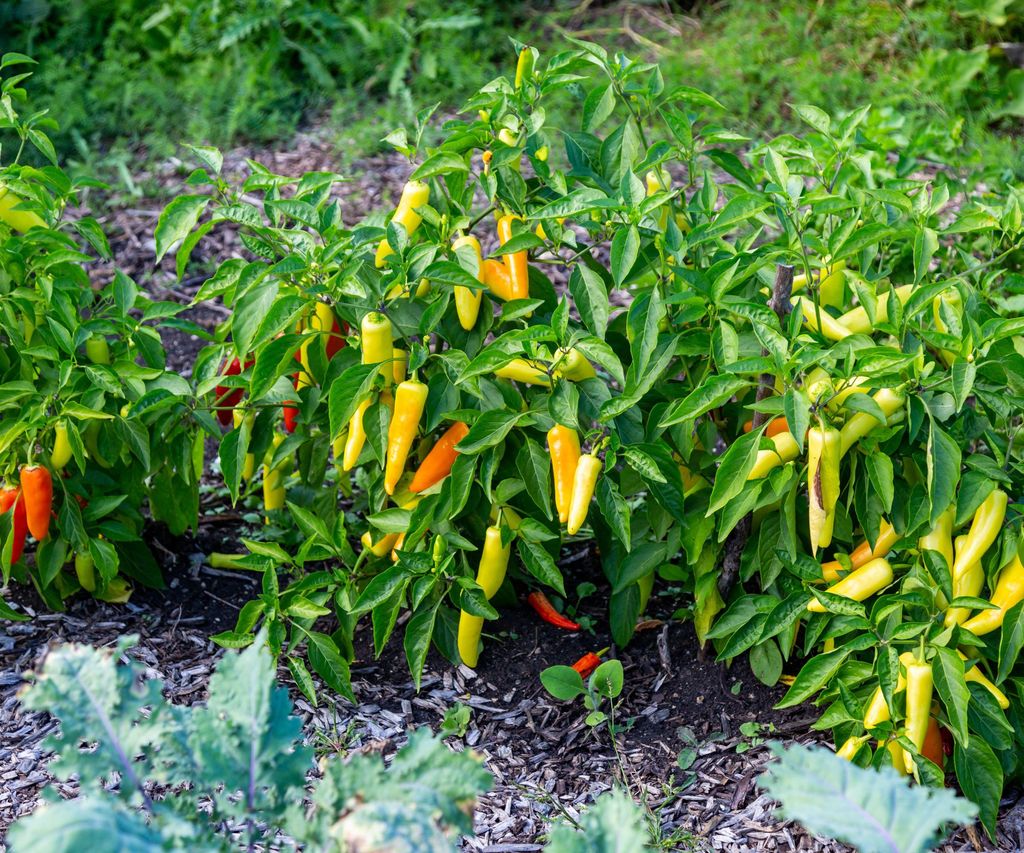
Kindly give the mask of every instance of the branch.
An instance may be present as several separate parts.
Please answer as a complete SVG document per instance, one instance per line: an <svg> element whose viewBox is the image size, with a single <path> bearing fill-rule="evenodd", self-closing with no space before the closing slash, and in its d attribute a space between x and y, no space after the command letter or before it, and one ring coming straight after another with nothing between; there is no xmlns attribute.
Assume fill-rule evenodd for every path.
<svg viewBox="0 0 1024 853"><path fill-rule="evenodd" d="M794 273L794 267L790 265L778 264L776 274L771 295L768 301L768 307L774 311L783 325L791 309L791 298ZM776 377L769 373L763 373L759 379L759 384L756 394L756 401L760 401L773 394ZM752 420L754 429L760 427L767 419L767 414L755 410ZM770 353L763 349L761 354L766 356Z"/></svg>

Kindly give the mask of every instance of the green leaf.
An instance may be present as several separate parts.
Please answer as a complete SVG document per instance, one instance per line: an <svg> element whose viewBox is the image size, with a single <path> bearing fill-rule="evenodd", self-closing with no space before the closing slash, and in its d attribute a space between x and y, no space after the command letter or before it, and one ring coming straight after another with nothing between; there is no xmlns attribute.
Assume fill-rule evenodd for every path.
<svg viewBox="0 0 1024 853"><path fill-rule="evenodd" d="M612 591L616 593L623 590L638 580L651 574L666 559L666 547L664 543L652 542L647 541L637 546L624 558L618 567L618 573L615 578Z"/></svg>
<svg viewBox="0 0 1024 853"><path fill-rule="evenodd" d="M407 625L404 640L404 647L409 668L415 688L419 691L423 669L429 649L437 614L437 606L433 606L422 609L414 614Z"/></svg>
<svg viewBox="0 0 1024 853"><path fill-rule="evenodd" d="M934 526L943 512L952 504L956 496L956 487L959 480L961 461L961 450L957 442L940 428L932 418L927 446L927 475L928 491L931 509L930 524Z"/></svg>
<svg viewBox="0 0 1024 853"><path fill-rule="evenodd" d="M1005 615L999 638L999 646L998 669L996 677L996 683L1001 684L1009 677L1024 645L1024 602L1018 602L1009 609Z"/></svg>
<svg viewBox="0 0 1024 853"><path fill-rule="evenodd" d="M748 475L752 469L757 456L762 431L752 431L736 440L723 455L716 474L709 505L706 515L710 516L724 506L734 497L740 493L746 484Z"/></svg>
<svg viewBox="0 0 1024 853"><path fill-rule="evenodd" d="M963 792L967 798L977 805L980 819L990 838L994 840L996 836L998 810L1003 788L1004 776L1001 764L990 746L981 737L973 737L966 746L954 743L954 766L957 779Z"/></svg>
<svg viewBox="0 0 1024 853"><path fill-rule="evenodd" d="M184 239L195 226L210 200L209 196L199 195L182 195L174 199L160 214L154 234L156 246L156 258L157 264L174 244Z"/></svg>
<svg viewBox="0 0 1024 853"><path fill-rule="evenodd" d="M517 552L525 567L530 574L543 584L554 589L561 595L565 595L564 580L554 560L548 551L540 545L520 538L517 542Z"/></svg>
<svg viewBox="0 0 1024 853"><path fill-rule="evenodd" d="M799 704L808 699L830 682L850 653L849 649L844 647L831 652L815 656L804 664L790 688L775 707L781 709Z"/></svg>
<svg viewBox="0 0 1024 853"><path fill-rule="evenodd" d="M317 707L317 697L315 684L309 672L304 663L299 657L288 656L286 662L290 673L296 685L313 706Z"/></svg>
<svg viewBox="0 0 1024 853"><path fill-rule="evenodd" d="M584 324L594 335L603 340L606 335L610 311L608 292L604 282L596 272L584 264L579 263L574 266L568 285L575 305Z"/></svg>
<svg viewBox="0 0 1024 853"><path fill-rule="evenodd" d="M328 394L328 413L332 440L336 439L347 427L351 418L361 403L369 394L380 365L372 364L357 364L349 368L331 384Z"/></svg>
<svg viewBox="0 0 1024 853"><path fill-rule="evenodd" d="M953 648L936 647L936 654L932 661L933 676L936 691L946 710L950 725L950 729L958 743L966 745L968 741L968 703L970 699L970 693L964 678L964 662Z"/></svg>
<svg viewBox="0 0 1024 853"><path fill-rule="evenodd" d="M471 427L469 432L459 443L456 448L460 454L477 454L504 441L507 435L523 416L519 413L515 413L504 410L492 410L482 414Z"/></svg>
<svg viewBox="0 0 1024 853"><path fill-rule="evenodd" d="M551 465L550 458L537 442L528 438L517 453L516 460L517 469L526 487L526 492L535 505L541 510L548 519L552 519L551 480Z"/></svg>
<svg viewBox="0 0 1024 853"><path fill-rule="evenodd" d="M621 694L624 684L623 664L617 659L610 659L599 664L589 679L589 683L598 694L610 699L615 699Z"/></svg>
<svg viewBox="0 0 1024 853"><path fill-rule="evenodd" d="M570 666L562 665L557 665L544 669L540 674L541 683L551 696L562 701L570 701L585 692L583 680L580 674Z"/></svg>
<svg viewBox="0 0 1024 853"><path fill-rule="evenodd" d="M726 374L715 374L682 400L671 405L660 421L659 426L663 428L687 421L692 421L709 411L726 403L741 390L749 387L750 382L735 376Z"/></svg>
<svg viewBox="0 0 1024 853"><path fill-rule="evenodd" d="M617 230L612 240L610 260L613 280L617 287L621 287L635 263L638 256L640 245L639 233L635 225Z"/></svg>
<svg viewBox="0 0 1024 853"><path fill-rule="evenodd" d="M441 175L468 171L468 166L464 158L451 151L439 151L426 159L410 176L410 180L424 180Z"/></svg>
<svg viewBox="0 0 1024 853"><path fill-rule="evenodd" d="M306 635L309 640L307 654L309 661L313 668L321 677L329 687L354 704L357 702L351 687L351 676L348 662L343 659L335 642L327 635L314 631L305 631Z"/></svg>

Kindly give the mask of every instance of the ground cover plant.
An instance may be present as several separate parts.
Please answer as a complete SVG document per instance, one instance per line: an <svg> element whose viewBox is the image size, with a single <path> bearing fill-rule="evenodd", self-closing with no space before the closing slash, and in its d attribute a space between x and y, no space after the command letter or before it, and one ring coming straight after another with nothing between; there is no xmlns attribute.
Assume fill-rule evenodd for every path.
<svg viewBox="0 0 1024 853"><path fill-rule="evenodd" d="M74 408L75 388L48 391L38 425L12 428L7 472L21 471L3 532L5 561L46 589L65 560L53 557L33 477L55 478L55 462L25 469L67 419L114 420L129 437L132 413L159 407L145 426L182 429L171 469L116 468L139 496L170 475L193 489L201 456L197 429L218 442L218 468L232 501L261 509L267 528L246 542L249 554L217 555L217 568L260 572L262 588L217 643L269 649L312 704L318 701L314 672L331 691L353 699L349 673L360 623L367 623L377 655L398 632L416 686L430 650L471 668L500 650L485 628L498 612L523 597L542 619L571 632L580 629L559 563L564 548L595 548L611 637L624 648L653 601L670 606L725 663L745 655L761 682L788 686L781 708L814 700L842 758L941 787L947 769L992 835L1003 786L1019 777L1024 570L1019 555L1021 321L1014 311L1022 233L1020 200L1013 186L978 194L944 171L907 175L892 143L871 137L869 107L833 115L807 103L793 106L807 130L761 142L734 131L724 106L704 91L666 81L658 66L575 39L551 57L517 44L515 69L485 85L450 119L428 109L387 141L409 161L409 179L395 209L349 225L334 193L341 174L276 175L255 161L240 187L224 178L220 151L194 145L189 190L168 204L154 230L157 258L173 254L178 275L217 229L234 228L247 251L207 275L195 300L220 299L230 312L197 358L190 386L147 372L153 387L101 388L131 401L127 409ZM51 210L27 180L38 171L11 166L8 246L20 251L47 237L53 223L17 219ZM116 278L110 296L127 327L106 328L131 343L143 322L171 316ZM83 304L48 319L43 340L84 319L63 350L70 356L92 333L94 292L83 282L71 290ZM613 701L618 691L584 689L584 670L616 671L597 654L560 680L567 698L587 692L595 726L599 695ZM74 435L67 442L83 475L109 458ZM40 548L16 560L20 506ZM11 356L31 370L35 351L11 337ZM124 379L153 353L125 355ZM58 515L60 535L80 550L75 529ZM187 505L168 522L184 527L195 512ZM950 821L966 819L970 809L948 803ZM574 125L552 125L549 116L574 116ZM132 438L121 453L143 461Z"/></svg>

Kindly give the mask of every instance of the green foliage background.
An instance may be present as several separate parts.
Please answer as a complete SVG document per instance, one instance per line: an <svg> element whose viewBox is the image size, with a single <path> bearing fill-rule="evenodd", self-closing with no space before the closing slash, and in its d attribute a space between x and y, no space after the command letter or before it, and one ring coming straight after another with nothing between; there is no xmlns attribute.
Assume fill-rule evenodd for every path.
<svg viewBox="0 0 1024 853"><path fill-rule="evenodd" d="M336 0L84 0L66 3L22 0L0 5L0 51L24 51L42 63L33 82L63 128L57 142L64 152L93 161L112 150L143 144L151 154L167 154L182 140L222 145L235 141L281 140L309 116L328 114L333 127L368 150L380 141L382 126L411 119L414 103L437 101L453 109L467 93L513 62L509 37L515 36L543 48L572 32L657 58L667 76L710 92L757 130L782 131L794 126L790 103L814 103L836 113L870 101L877 109L868 132L899 140L907 152L999 178L1017 177L1024 169L1011 137L1024 113L1024 58L1016 45L1024 39L1024 0L929 0L912 4L890 0L838 0L820 5L799 0L730 0L720 3L636 2L583 6L562 1L502 5L475 0L458 3Z"/></svg>

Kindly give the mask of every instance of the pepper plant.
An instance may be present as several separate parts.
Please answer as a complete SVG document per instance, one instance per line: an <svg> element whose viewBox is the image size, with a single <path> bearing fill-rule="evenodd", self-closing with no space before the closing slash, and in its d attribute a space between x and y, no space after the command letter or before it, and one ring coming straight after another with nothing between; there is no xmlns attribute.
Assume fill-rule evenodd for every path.
<svg viewBox="0 0 1024 853"><path fill-rule="evenodd" d="M699 90L666 84L657 67L577 41L542 64L536 50L518 45L516 72L485 85L429 144L432 110L387 140L410 161L409 181L394 211L347 226L329 173L277 176L257 164L239 189L223 181L217 151L195 149L202 163L188 181L197 191L170 204L157 227L158 252L175 250L180 273L203 236L222 224L237 228L252 257L229 260L206 281L196 299L222 298L233 310L195 367L201 396L234 427L222 434L211 416L203 422L221 440L221 467L233 499L252 498L259 461L268 518L301 531L294 565L319 564L313 573L290 572L283 591L272 544L247 559L265 570L264 595L220 641L246 644L262 616L273 622L272 647L296 662L311 619L334 614L332 660L349 661L357 620L369 613L378 654L407 608L403 643L416 680L431 644L451 660L476 666L484 626L521 591L566 593L557 561L562 546L596 542L606 583L610 634L625 645L658 587L725 661L746 653L761 681L790 684L783 706L817 698L844 754L858 762L891 765L926 782L940 782L944 736L958 780L991 832L1003 782L1018 775L1021 699L1016 688L1024 572L1017 561L1022 323L1013 313L1022 240L1020 197L1012 186L986 196L941 171L920 178L866 131L868 107L833 117L808 104L793 107L808 132L758 143L729 130L720 104Z"/></svg>
<svg viewBox="0 0 1024 853"><path fill-rule="evenodd" d="M14 53L0 58L0 131L4 145L0 162L0 420L0 565L3 581L30 581L48 607L61 610L63 599L82 589L108 600L126 601L133 581L158 587L162 582L159 568L143 541L144 508L178 534L196 522L202 451L191 414L192 391L186 379L166 370L166 358L158 329L181 309L175 304L150 300L122 271L93 286L87 265L112 254L99 222L88 216L68 220L64 213L96 182L71 178L60 168L46 133L55 126L45 114L32 111L24 84L31 59ZM36 168L21 161L33 149L47 164ZM27 535L37 540L32 560L25 553ZM17 613L0 602L0 615L18 619Z"/></svg>

